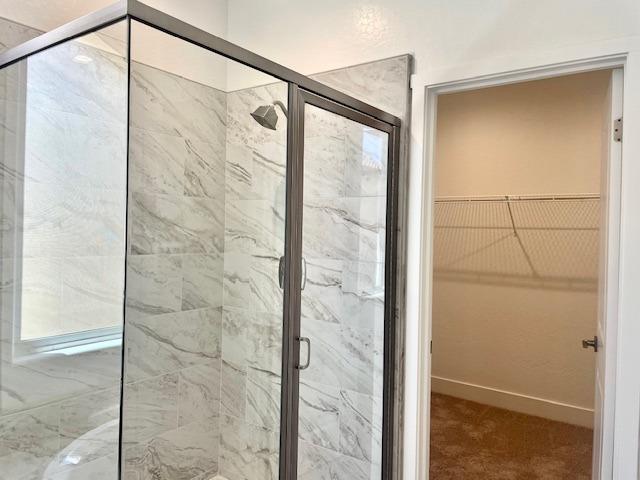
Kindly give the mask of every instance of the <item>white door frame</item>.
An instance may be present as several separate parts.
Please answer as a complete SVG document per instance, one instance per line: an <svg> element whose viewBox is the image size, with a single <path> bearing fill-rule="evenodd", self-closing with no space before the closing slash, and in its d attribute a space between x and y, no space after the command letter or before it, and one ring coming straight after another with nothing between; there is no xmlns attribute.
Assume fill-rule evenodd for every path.
<svg viewBox="0 0 640 480"><path fill-rule="evenodd" d="M421 211L419 272L420 278L417 307L420 320L417 330L419 340L417 346L417 374L418 384L415 392L418 396L416 418L416 478L422 480L429 478L430 389L431 362L429 347L432 325L432 281L434 188L433 179L435 156L435 137L438 96L442 94L472 90L604 69L622 68L626 74L627 54L612 55L567 62L436 84L425 85L425 103L424 148L425 156L422 171ZM613 413L605 417L611 419L604 427L609 434L606 438L611 438L620 419L615 419ZM619 212L609 222L609 228L622 229L622 216ZM609 249L608 258L619 258L620 242ZM617 318L607 318L607 329L616 327L618 322ZM618 196L622 199L622 175L619 169L612 172L620 176ZM608 344L607 348L613 348L616 353L616 363L622 359L617 353L617 340L615 345ZM620 279L619 274L615 277L608 280L617 285ZM611 478L623 479L615 473ZM618 402L611 402L607 402L611 406ZM628 158L623 151L623 158ZM619 466L614 471L621 471Z"/></svg>

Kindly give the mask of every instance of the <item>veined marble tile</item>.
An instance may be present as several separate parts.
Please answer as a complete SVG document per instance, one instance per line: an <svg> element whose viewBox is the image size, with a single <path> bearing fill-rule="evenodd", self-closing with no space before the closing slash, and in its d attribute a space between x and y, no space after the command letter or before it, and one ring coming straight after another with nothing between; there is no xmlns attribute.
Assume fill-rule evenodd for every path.
<svg viewBox="0 0 640 480"><path fill-rule="evenodd" d="M115 461L117 457L119 448L120 387L117 387L69 399L61 404L60 423L61 449L58 455L58 464L55 468L52 464L48 470L65 472L73 478L75 471L100 459L109 456ZM104 469L109 470L109 465L103 465Z"/></svg>
<svg viewBox="0 0 640 480"><path fill-rule="evenodd" d="M344 138L333 136L305 136L304 143L304 198L328 198L343 197L345 193L345 167L347 163L347 155ZM304 127L307 128L307 120Z"/></svg>
<svg viewBox="0 0 640 480"><path fill-rule="evenodd" d="M182 283L182 310L196 309L210 307L218 307L222 306L223 291L223 283L224 263L223 256L216 254L211 255L197 254L190 254L182 256L183 285Z"/></svg>
<svg viewBox="0 0 640 480"><path fill-rule="evenodd" d="M119 422L120 412L120 388L116 387L100 391L93 392L80 396L76 396L61 403L60 424L60 430L63 440L73 440L98 427L113 421Z"/></svg>
<svg viewBox="0 0 640 480"><path fill-rule="evenodd" d="M131 124L135 127L159 133L176 135L186 138L205 142L224 141L226 127L225 106L226 95L222 92L186 79L133 61L132 68L131 114L130 112Z"/></svg>
<svg viewBox="0 0 640 480"><path fill-rule="evenodd" d="M178 425L182 426L194 422L210 420L219 416L220 406L221 362L217 360L208 364L200 365L179 371L178 381Z"/></svg>
<svg viewBox="0 0 640 480"><path fill-rule="evenodd" d="M242 200L258 200L258 194L253 190L254 176L254 172L253 151L244 144L235 145L231 143L227 143L226 148L225 175L225 189L226 207L229 207L231 201Z"/></svg>
<svg viewBox="0 0 640 480"><path fill-rule="evenodd" d="M0 386L0 412L4 414L23 411L91 392L96 389L103 389L116 385L119 378L120 361L114 353L120 358L120 350L111 348L112 352L93 352L73 357L61 355L57 356L50 355L44 360L30 362L26 364L16 364L9 361L2 361L1 368L2 382Z"/></svg>
<svg viewBox="0 0 640 480"><path fill-rule="evenodd" d="M93 188L117 191L124 198L126 194L127 166L127 128L125 123L101 120L73 114L64 114L65 138L56 140L62 141L65 149L65 157L60 159L66 175L65 183ZM56 118L61 119L62 115L58 114ZM54 160L49 156L50 161Z"/></svg>
<svg viewBox="0 0 640 480"><path fill-rule="evenodd" d="M117 192L90 188L26 182L24 192L23 255L51 257L108 255L113 256L122 255L124 248L125 216L125 196L123 192Z"/></svg>
<svg viewBox="0 0 640 480"><path fill-rule="evenodd" d="M220 457L220 466L219 471L221 475L229 480L276 480L278 476L279 444L279 434L270 430L250 425L238 419L224 415L221 418Z"/></svg>
<svg viewBox="0 0 640 480"><path fill-rule="evenodd" d="M131 195L130 212L131 231L130 236L131 249L134 254L177 253L184 253L185 233L182 227L184 223L184 211L180 198L167 195L152 195L133 192Z"/></svg>
<svg viewBox="0 0 640 480"><path fill-rule="evenodd" d="M155 315L180 311L182 307L183 276L182 267L182 255L130 255L127 259L127 266L128 270L126 287L127 291L127 308L138 315Z"/></svg>
<svg viewBox="0 0 640 480"><path fill-rule="evenodd" d="M387 191L388 144L389 136L386 132L379 131L348 120L345 138L346 155L344 183L347 196L385 196Z"/></svg>
<svg viewBox="0 0 640 480"><path fill-rule="evenodd" d="M27 81L30 103L41 108L79 114L90 118L126 124L127 96L127 63L125 58L71 40L32 56L28 60L28 76ZM70 60L79 55L90 56L94 60L87 64L75 63Z"/></svg>
<svg viewBox="0 0 640 480"><path fill-rule="evenodd" d="M346 125L347 119L342 116L313 105L305 105L305 138L315 137L337 139L343 140L346 132Z"/></svg>
<svg viewBox="0 0 640 480"><path fill-rule="evenodd" d="M116 327L122 329L123 321L124 281L124 251L120 257L72 257L65 260L62 269L62 286L61 325L64 332L74 332L99 328Z"/></svg>
<svg viewBox="0 0 640 480"><path fill-rule="evenodd" d="M120 191L124 198L126 185L127 133L126 124L109 122L93 118L89 119L85 116L52 110L44 110L27 104L27 121L24 128L24 173L28 182L63 185L75 188L79 187L114 190Z"/></svg>
<svg viewBox="0 0 640 480"><path fill-rule="evenodd" d="M406 115L407 99L410 93L408 87L409 65L409 55L402 55L390 58L313 75L311 77L336 89L402 118Z"/></svg>
<svg viewBox="0 0 640 480"><path fill-rule="evenodd" d="M336 452L340 452L340 392L338 388L311 382L301 379L299 393L299 410L298 433L299 439L315 445L330 449ZM304 377L303 371L300 377Z"/></svg>
<svg viewBox="0 0 640 480"><path fill-rule="evenodd" d="M269 370L265 370L254 367L250 367L247 374L246 391L246 421L254 425L262 426L271 430L279 430L281 413L281 374Z"/></svg>
<svg viewBox="0 0 640 480"><path fill-rule="evenodd" d="M374 198L309 199L304 203L303 250L308 258L358 259L373 261L378 261L384 254L386 220L384 215L385 203L382 199Z"/></svg>
<svg viewBox="0 0 640 480"><path fill-rule="evenodd" d="M187 148L183 138L173 135L169 135L146 131L138 128L130 128L130 180L129 184L131 191L152 194L165 194L177 196L181 196L184 189L184 178Z"/></svg>
<svg viewBox="0 0 640 480"><path fill-rule="evenodd" d="M249 310L225 308L223 312L222 347L222 358L227 362L236 366L245 373L251 369L260 372L268 372L278 376L281 374L282 326L282 316L253 312Z"/></svg>
<svg viewBox="0 0 640 480"><path fill-rule="evenodd" d="M272 314L281 315L283 311L283 290L280 288L278 279L279 263L279 256L255 256L252 260L251 270L252 302L254 308L259 312L264 312Z"/></svg>
<svg viewBox="0 0 640 480"><path fill-rule="evenodd" d="M47 469L53 472L65 472L69 473L102 458L109 457L114 457L118 455L119 443L119 424L118 420L112 420L108 422L98 426L77 438L62 438L64 447L59 452L56 462L49 465Z"/></svg>
<svg viewBox="0 0 640 480"><path fill-rule="evenodd" d="M218 469L219 435L219 427L218 418L213 420L197 422L169 431L157 436L147 443L127 448L124 452L124 480L203 480L214 476Z"/></svg>
<svg viewBox="0 0 640 480"><path fill-rule="evenodd" d="M133 319L127 322L126 331L126 378L128 382L139 380L209 362L220 357L220 342L221 314L220 309L200 309Z"/></svg>
<svg viewBox="0 0 640 480"><path fill-rule="evenodd" d="M184 140L187 151L185 166L184 194L188 196L215 198L223 201L225 192L225 160L224 141L222 145L188 140Z"/></svg>
<svg viewBox="0 0 640 480"><path fill-rule="evenodd" d="M48 465L53 462L55 464L60 445L58 429L59 419L59 406L55 405L31 410L26 412L8 416L0 417L0 460L2 478L14 480L37 480L41 478Z"/></svg>
<svg viewBox="0 0 640 480"><path fill-rule="evenodd" d="M298 445L298 478L302 480L376 480L381 478L381 472L379 467L373 466L367 462L358 460L309 443L305 441L300 441Z"/></svg>
<svg viewBox="0 0 640 480"><path fill-rule="evenodd" d="M209 198L184 197L182 200L182 213L183 223L181 226L185 234L184 253L195 253L222 254L224 246L224 223L225 219L224 210L224 200L220 198L213 199Z"/></svg>
<svg viewBox="0 0 640 480"><path fill-rule="evenodd" d="M227 361L223 358L221 366L221 377L220 394L221 414L244 419L246 412L247 380L247 371L240 366Z"/></svg>
<svg viewBox="0 0 640 480"><path fill-rule="evenodd" d="M82 465L77 466L72 469L50 474L46 472L42 480L85 480L89 479L94 480L118 480L118 458L116 454L110 456L104 457Z"/></svg>
<svg viewBox="0 0 640 480"><path fill-rule="evenodd" d="M178 373L174 373L154 378L141 382L124 385L123 418L123 444L128 446L142 443L164 432L177 428L178 380Z"/></svg>
<svg viewBox="0 0 640 480"><path fill-rule="evenodd" d="M345 314L345 300L342 287L343 279L343 262L339 260L321 259L306 259L306 284L302 294L301 318L336 323L342 322Z"/></svg>
<svg viewBox="0 0 640 480"><path fill-rule="evenodd" d="M252 296L251 277L251 270L252 256L241 253L231 253L225 252L224 257L223 301L224 306L244 308L250 308Z"/></svg>
<svg viewBox="0 0 640 480"><path fill-rule="evenodd" d="M344 454L374 464L380 465L382 456L382 437L383 405L382 396L377 396L364 395L342 389L340 393L340 451Z"/></svg>
<svg viewBox="0 0 640 480"><path fill-rule="evenodd" d="M385 263L373 262L345 262L342 279L344 316L343 321L346 325L371 329L383 336L384 326L385 282Z"/></svg>
<svg viewBox="0 0 640 480"><path fill-rule="evenodd" d="M264 200L239 200L228 202L226 206L225 233L225 253L235 252L256 255L282 255L284 248L285 219L284 204L277 204L272 201Z"/></svg>
<svg viewBox="0 0 640 480"><path fill-rule="evenodd" d="M230 253L225 255L224 292L224 297L223 301L225 306L236 307L247 309L258 312L263 312L281 315L283 306L283 292L278 283L278 276L279 258L270 256L251 256L243 254Z"/></svg>
<svg viewBox="0 0 640 480"><path fill-rule="evenodd" d="M254 151L259 152L268 149L267 145L272 144L286 145L286 130L287 124L286 119L279 107L275 106L278 117L277 130L275 131L264 128L252 119L250 113L260 106L265 105L271 105L273 101L278 100L287 105L287 84L283 82L274 84L231 92L227 96L227 142L232 145L243 145ZM270 159L275 162L286 162L286 156L281 155L276 158Z"/></svg>
<svg viewBox="0 0 640 480"><path fill-rule="evenodd" d="M302 378L306 381L323 384L371 395L377 387L382 385L383 371L383 338L379 335L375 335L371 329L360 329L314 320L307 319L302 322L301 329L301 335L310 338L312 349L311 361L308 369L303 372Z"/></svg>

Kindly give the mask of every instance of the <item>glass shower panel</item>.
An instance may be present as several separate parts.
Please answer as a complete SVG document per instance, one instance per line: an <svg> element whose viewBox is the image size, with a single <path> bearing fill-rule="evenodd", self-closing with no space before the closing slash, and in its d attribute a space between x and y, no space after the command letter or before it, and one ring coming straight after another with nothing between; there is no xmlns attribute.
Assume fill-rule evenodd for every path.
<svg viewBox="0 0 640 480"><path fill-rule="evenodd" d="M385 248L388 134L355 122L333 113L306 103L304 123L304 184L302 260L303 278L301 301L301 326L298 441L298 479L330 478L335 480L380 479L382 446L385 277Z"/></svg>
<svg viewBox="0 0 640 480"><path fill-rule="evenodd" d="M117 479L125 248L127 97L126 25L122 22L80 38L57 45L3 69L0 73L0 244L1 248L0 399L0 479L32 479L59 480L73 478Z"/></svg>
<svg viewBox="0 0 640 480"><path fill-rule="evenodd" d="M287 85L274 78L134 21L131 34L131 70L127 284L126 290L125 367L122 441L124 478L135 480L145 478L199 480L220 477L230 480L269 480L278 478L283 294L278 282L279 261L284 251L286 185Z"/></svg>

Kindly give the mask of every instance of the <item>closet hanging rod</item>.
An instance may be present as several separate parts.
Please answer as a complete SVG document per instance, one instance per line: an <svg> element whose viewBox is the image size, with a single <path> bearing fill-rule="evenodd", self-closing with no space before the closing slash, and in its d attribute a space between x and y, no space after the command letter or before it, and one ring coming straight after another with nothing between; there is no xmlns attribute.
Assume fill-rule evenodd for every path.
<svg viewBox="0 0 640 480"><path fill-rule="evenodd" d="M560 201L581 200L600 199L600 194L588 193L590 194L550 195L515 195L493 196L461 196L439 197L435 199L435 203L473 202L502 202L525 201Z"/></svg>

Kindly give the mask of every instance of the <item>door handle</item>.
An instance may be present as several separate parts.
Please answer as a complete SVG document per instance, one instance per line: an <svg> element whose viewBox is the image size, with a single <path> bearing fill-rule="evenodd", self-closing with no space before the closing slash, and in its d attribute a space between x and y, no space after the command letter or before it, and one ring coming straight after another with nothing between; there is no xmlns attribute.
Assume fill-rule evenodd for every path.
<svg viewBox="0 0 640 480"><path fill-rule="evenodd" d="M306 343L307 347L307 358L305 363L301 364L296 367L299 370L304 370L308 368L310 364L311 352L311 346L310 339L307 337L298 337L297 340L301 343Z"/></svg>
<svg viewBox="0 0 640 480"><path fill-rule="evenodd" d="M284 289L285 269L285 257L281 256L279 259L278 276L278 281L280 289ZM305 289L307 281L307 265L306 260L302 257L302 269L301 290Z"/></svg>
<svg viewBox="0 0 640 480"><path fill-rule="evenodd" d="M306 260L303 256L301 260L302 262L302 271L301 290L304 290L306 286L307 280L307 264Z"/></svg>
<svg viewBox="0 0 640 480"><path fill-rule="evenodd" d="M286 257L282 256L279 258L278 279L280 289L284 288L285 266L285 258Z"/></svg>
<svg viewBox="0 0 640 480"><path fill-rule="evenodd" d="M593 340L582 340L582 348L584 349L593 348L594 352L598 352L598 337L594 335Z"/></svg>

